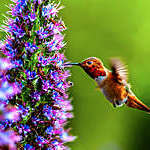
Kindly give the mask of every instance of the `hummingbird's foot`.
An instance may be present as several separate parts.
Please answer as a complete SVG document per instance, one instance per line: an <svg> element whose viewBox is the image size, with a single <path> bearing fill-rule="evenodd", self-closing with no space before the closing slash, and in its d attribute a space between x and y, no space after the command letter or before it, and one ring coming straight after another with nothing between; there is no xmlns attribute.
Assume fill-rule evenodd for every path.
<svg viewBox="0 0 150 150"><path fill-rule="evenodd" d="M116 103L114 101L113 104L114 108L116 108Z"/></svg>
<svg viewBox="0 0 150 150"><path fill-rule="evenodd" d="M119 107L120 107L125 103L121 103L120 101L115 101L113 104L114 108Z"/></svg>
<svg viewBox="0 0 150 150"><path fill-rule="evenodd" d="M128 97L124 98L126 99L120 100L116 100L115 103L117 107L121 107L123 105L127 102Z"/></svg>
<svg viewBox="0 0 150 150"><path fill-rule="evenodd" d="M117 106L122 106L123 103L121 101L117 100L116 103Z"/></svg>

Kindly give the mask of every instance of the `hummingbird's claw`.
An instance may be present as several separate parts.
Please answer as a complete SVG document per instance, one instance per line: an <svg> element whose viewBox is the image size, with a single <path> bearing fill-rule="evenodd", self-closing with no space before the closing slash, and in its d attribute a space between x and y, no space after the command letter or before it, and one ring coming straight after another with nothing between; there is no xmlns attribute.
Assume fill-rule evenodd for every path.
<svg viewBox="0 0 150 150"><path fill-rule="evenodd" d="M116 104L114 102L113 104L114 108L116 108Z"/></svg>

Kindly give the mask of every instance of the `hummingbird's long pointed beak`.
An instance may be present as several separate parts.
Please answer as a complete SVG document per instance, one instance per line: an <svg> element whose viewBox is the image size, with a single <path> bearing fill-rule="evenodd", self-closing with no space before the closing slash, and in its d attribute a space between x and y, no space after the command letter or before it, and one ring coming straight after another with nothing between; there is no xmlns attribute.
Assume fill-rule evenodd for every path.
<svg viewBox="0 0 150 150"><path fill-rule="evenodd" d="M64 64L64 66L70 66L75 65L80 66L82 64L78 63L71 63L67 64Z"/></svg>

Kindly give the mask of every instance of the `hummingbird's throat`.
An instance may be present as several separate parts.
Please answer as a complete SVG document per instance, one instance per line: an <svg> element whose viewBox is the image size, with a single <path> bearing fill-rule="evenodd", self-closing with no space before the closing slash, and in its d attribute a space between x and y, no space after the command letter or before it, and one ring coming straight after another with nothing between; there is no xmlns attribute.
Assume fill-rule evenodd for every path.
<svg viewBox="0 0 150 150"><path fill-rule="evenodd" d="M106 77L106 71L103 69L97 69L91 68L88 70L85 69L86 72L94 79L95 79L99 77Z"/></svg>
<svg viewBox="0 0 150 150"><path fill-rule="evenodd" d="M100 76L104 76L102 77L106 76L106 72L103 70L98 70L94 72L94 77L96 78Z"/></svg>

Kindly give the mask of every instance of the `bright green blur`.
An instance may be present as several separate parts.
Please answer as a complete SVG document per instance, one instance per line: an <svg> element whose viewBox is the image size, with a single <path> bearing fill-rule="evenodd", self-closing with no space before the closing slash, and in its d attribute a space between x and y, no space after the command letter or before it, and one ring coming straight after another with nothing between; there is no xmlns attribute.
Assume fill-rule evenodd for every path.
<svg viewBox="0 0 150 150"><path fill-rule="evenodd" d="M119 56L128 65L129 71L129 80L132 85L132 88L136 95L144 102L150 106L150 27L150 1L148 0L141 1L133 0L62 0L62 4L66 6L64 10L61 10L61 15L64 20L66 25L68 28L66 35L65 41L67 41L66 52L67 59L72 62L78 62L90 56L95 56L100 58L104 63L107 68L109 65L109 58ZM71 91L71 95L73 98L74 113L75 117L69 124L72 128L72 133L79 137L75 142L68 144L73 150L150 150L150 115L144 112L125 107L117 108L116 109L107 101L99 90L97 90L96 85L92 79L80 68L78 66L74 66L71 70L73 76L69 79L75 83ZM7 9L5 4L10 2L7 0L0 0L1 3L0 8L0 13L2 16ZM0 25L4 17L0 16ZM1 38L4 36L1 33Z"/></svg>

